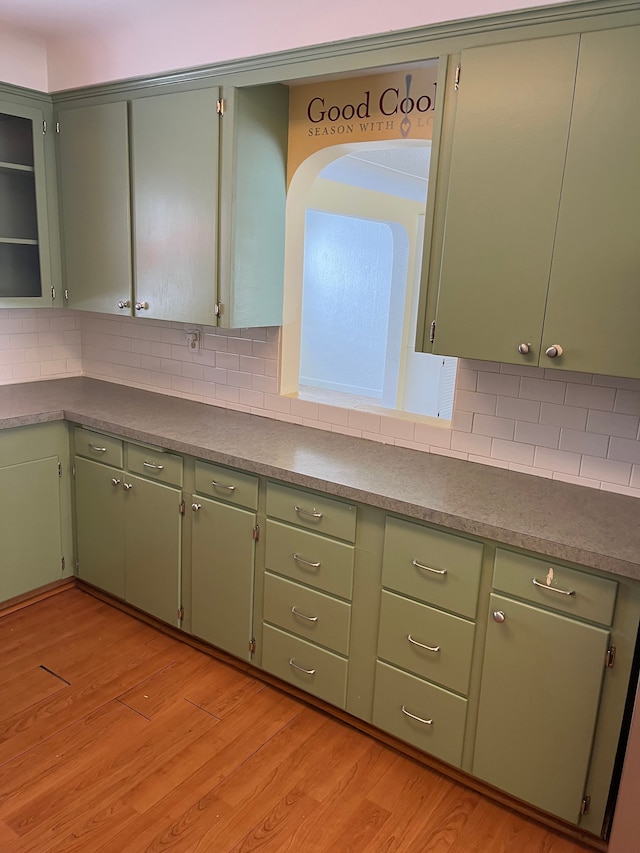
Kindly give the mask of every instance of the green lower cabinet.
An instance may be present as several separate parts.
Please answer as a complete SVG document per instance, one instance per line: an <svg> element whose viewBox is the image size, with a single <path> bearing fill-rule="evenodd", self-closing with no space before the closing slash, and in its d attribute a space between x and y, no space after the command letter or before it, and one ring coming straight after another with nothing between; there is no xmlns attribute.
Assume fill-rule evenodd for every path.
<svg viewBox="0 0 640 853"><path fill-rule="evenodd" d="M192 634L244 660L251 660L250 643L252 639L255 550L254 530L256 523L255 512L194 495L192 499Z"/></svg>
<svg viewBox="0 0 640 853"><path fill-rule="evenodd" d="M62 578L62 556L59 457L52 457L0 467L0 541L2 545L2 567L0 571L0 601L6 600Z"/></svg>
<svg viewBox="0 0 640 853"><path fill-rule="evenodd" d="M76 512L78 575L81 579L121 599L125 596L124 573L124 494L123 485L124 475L122 471L81 457L75 457Z"/></svg>
<svg viewBox="0 0 640 853"><path fill-rule="evenodd" d="M455 766L461 766L467 708L466 699L383 662L378 661L376 668L375 690L372 721L374 725L433 756Z"/></svg>
<svg viewBox="0 0 640 853"><path fill-rule="evenodd" d="M125 514L125 600L136 607L170 624L178 624L180 619L181 597L181 544L182 540L181 489L126 474L124 498Z"/></svg>
<svg viewBox="0 0 640 853"><path fill-rule="evenodd" d="M582 800L589 793L585 789L598 713L610 635L608 630L502 596L491 594L490 608L472 772L476 776L522 800L575 824L579 823Z"/></svg>

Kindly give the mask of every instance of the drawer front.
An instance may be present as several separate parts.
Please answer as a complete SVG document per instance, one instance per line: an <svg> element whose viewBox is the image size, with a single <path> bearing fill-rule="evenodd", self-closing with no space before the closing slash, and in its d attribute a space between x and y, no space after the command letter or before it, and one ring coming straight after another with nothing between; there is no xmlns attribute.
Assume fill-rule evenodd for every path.
<svg viewBox="0 0 640 853"><path fill-rule="evenodd" d="M612 624L618 585L616 581L566 567L551 560L541 559L499 548L496 552L493 580L493 588L534 603L552 608L566 614L607 625Z"/></svg>
<svg viewBox="0 0 640 853"><path fill-rule="evenodd" d="M354 550L353 546L267 519L266 526L266 568L273 572L290 578L296 581L350 600L352 595Z"/></svg>
<svg viewBox="0 0 640 853"><path fill-rule="evenodd" d="M383 590L378 646L378 657L446 687L459 693L467 694L471 667L475 627L474 623Z"/></svg>
<svg viewBox="0 0 640 853"><path fill-rule="evenodd" d="M80 427L74 427L74 442L76 454L119 468L123 468L123 443L120 439Z"/></svg>
<svg viewBox="0 0 640 853"><path fill-rule="evenodd" d="M265 620L285 630L344 655L348 655L349 645L351 607L348 603L266 572L265 579L264 616Z"/></svg>
<svg viewBox="0 0 640 853"><path fill-rule="evenodd" d="M382 578L383 586L425 602L470 618L476 617L483 548L482 544L462 537L399 519L388 517L386 521Z"/></svg>
<svg viewBox="0 0 640 853"><path fill-rule="evenodd" d="M232 504L257 510L258 500L258 477L233 469L196 460L195 467L195 477L196 491L200 494L220 499Z"/></svg>
<svg viewBox="0 0 640 853"><path fill-rule="evenodd" d="M312 493L270 482L267 487L267 515L328 535L351 542L355 541L356 517L356 507L343 502Z"/></svg>
<svg viewBox="0 0 640 853"><path fill-rule="evenodd" d="M266 624L263 631L263 650L262 665L265 670L287 682L337 707L344 708L346 700L347 672L348 660L297 637L291 635Z"/></svg>
<svg viewBox="0 0 640 853"><path fill-rule="evenodd" d="M176 486L183 486L183 462L182 457L166 452L132 444L127 444L127 469L133 473L139 474L150 479Z"/></svg>
<svg viewBox="0 0 640 853"><path fill-rule="evenodd" d="M459 767L462 759L467 704L467 700L382 662L377 662L372 723L377 727L452 765Z"/></svg>

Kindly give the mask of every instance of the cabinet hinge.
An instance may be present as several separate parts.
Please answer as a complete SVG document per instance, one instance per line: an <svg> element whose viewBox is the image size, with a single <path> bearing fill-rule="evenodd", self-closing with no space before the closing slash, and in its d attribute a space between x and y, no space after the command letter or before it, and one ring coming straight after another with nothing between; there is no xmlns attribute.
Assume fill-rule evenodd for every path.
<svg viewBox="0 0 640 853"><path fill-rule="evenodd" d="M454 90L457 91L459 90L460 79L461 75L461 66L459 63L456 68L454 79Z"/></svg>
<svg viewBox="0 0 640 853"><path fill-rule="evenodd" d="M224 115L224 110L225 106L224 103L224 99L218 99L217 102L216 107L218 115L221 117Z"/></svg>
<svg viewBox="0 0 640 853"><path fill-rule="evenodd" d="M250 654L255 654L256 650L256 642L255 638L252 638L249 643L249 648Z"/></svg>
<svg viewBox="0 0 640 853"><path fill-rule="evenodd" d="M62 478L62 465L59 461L58 466L58 474L59 478Z"/></svg>
<svg viewBox="0 0 640 853"><path fill-rule="evenodd" d="M77 573L79 572L80 562L79 564L79 559L76 558L74 564L76 574Z"/></svg>
<svg viewBox="0 0 640 853"><path fill-rule="evenodd" d="M435 339L436 322L437 321L433 320L430 326L429 339L430 343L433 343Z"/></svg>
<svg viewBox="0 0 640 853"><path fill-rule="evenodd" d="M68 289L65 289L64 292L64 300L67 301L68 301L69 297L69 293Z"/></svg>
<svg viewBox="0 0 640 853"><path fill-rule="evenodd" d="M55 125L55 131L58 135L60 132L60 123L58 120Z"/></svg>
<svg viewBox="0 0 640 853"><path fill-rule="evenodd" d="M185 515L186 506L184 500L180 502L179 507L179 514L184 515Z"/></svg>
<svg viewBox="0 0 640 853"><path fill-rule="evenodd" d="M72 478L76 479L76 468L75 464L73 464L71 470L71 474Z"/></svg>
<svg viewBox="0 0 640 853"><path fill-rule="evenodd" d="M589 795L585 795L585 796L582 800L580 808L580 816L586 815L589 813L591 798Z"/></svg>
<svg viewBox="0 0 640 853"><path fill-rule="evenodd" d="M218 317L222 316L223 310L223 304L220 302L216 302L214 308L214 314L217 318Z"/></svg>
<svg viewBox="0 0 640 853"><path fill-rule="evenodd" d="M258 542L260 539L260 525L256 524L253 529L252 532L252 537L254 541Z"/></svg>
<svg viewBox="0 0 640 853"><path fill-rule="evenodd" d="M184 615L185 615L184 611L184 607L180 607L178 610L178 618L180 621L184 619Z"/></svg>
<svg viewBox="0 0 640 853"><path fill-rule="evenodd" d="M613 668L615 663L616 653L616 647L612 645L608 649L606 654L605 663L606 668Z"/></svg>
<svg viewBox="0 0 640 853"><path fill-rule="evenodd" d="M61 567L63 573L65 570L66 563L65 558L63 555L61 558Z"/></svg>
<svg viewBox="0 0 640 853"><path fill-rule="evenodd" d="M47 130L47 124L46 120L43 120L42 125L42 131L43 135L46 134Z"/></svg>
<svg viewBox="0 0 640 853"><path fill-rule="evenodd" d="M54 288L52 285L51 290L51 296L52 300L55 300L56 296L55 286Z"/></svg>

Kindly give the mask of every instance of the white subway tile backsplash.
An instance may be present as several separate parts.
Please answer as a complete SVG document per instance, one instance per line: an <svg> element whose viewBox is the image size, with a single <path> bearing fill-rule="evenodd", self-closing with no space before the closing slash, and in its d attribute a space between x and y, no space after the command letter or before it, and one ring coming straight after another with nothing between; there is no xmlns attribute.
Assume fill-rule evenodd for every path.
<svg viewBox="0 0 640 853"><path fill-rule="evenodd" d="M577 475L580 473L580 468L581 454L544 447L536 447L535 452L535 466L548 469L556 472Z"/></svg>
<svg viewBox="0 0 640 853"><path fill-rule="evenodd" d="M473 433L478 435L494 437L512 440L514 438L515 420L477 413L473 417Z"/></svg>
<svg viewBox="0 0 640 853"><path fill-rule="evenodd" d="M540 421L541 404L539 401L535 401L509 397L498 397L496 411L497 416L514 420L536 423Z"/></svg>
<svg viewBox="0 0 640 853"><path fill-rule="evenodd" d="M602 482L601 487L602 491L607 491L630 496L633 497L640 498L640 488L634 488L615 483L610 483Z"/></svg>
<svg viewBox="0 0 640 853"><path fill-rule="evenodd" d="M586 431L632 439L637 436L640 422L640 418L630 415L593 410L588 412Z"/></svg>
<svg viewBox="0 0 640 853"><path fill-rule="evenodd" d="M456 389L454 404L454 410L459 409L459 410L493 415L496 411L497 397L493 395Z"/></svg>
<svg viewBox="0 0 640 853"><path fill-rule="evenodd" d="M477 380L477 391L481 393L512 397L518 397L520 388L520 377L501 373L494 373L478 371Z"/></svg>
<svg viewBox="0 0 640 853"><path fill-rule="evenodd" d="M566 384L560 381L551 381L541 378L536 378L522 377L520 388L520 397L524 399L550 403L563 404L565 395Z"/></svg>
<svg viewBox="0 0 640 853"><path fill-rule="evenodd" d="M613 411L613 407L615 399L615 389L605 387L589 385L581 385L574 383L567 383L565 402L568 405L609 412Z"/></svg>
<svg viewBox="0 0 640 853"><path fill-rule="evenodd" d="M84 374L254 414L484 464L640 496L640 381L460 358L452 423L427 423L424 419L380 414L279 396L278 389L279 328L228 330L202 326L201 349L194 353L185 345L185 324L57 310L0 309L0 381L5 383Z"/></svg>
<svg viewBox="0 0 640 853"><path fill-rule="evenodd" d="M614 407L614 412L632 415L640 416L640 390L628 390L620 389L616 391Z"/></svg>
<svg viewBox="0 0 640 853"><path fill-rule="evenodd" d="M615 460L636 464L640 464L640 440L633 440L612 436L610 440L608 458Z"/></svg>
<svg viewBox="0 0 640 853"><path fill-rule="evenodd" d="M630 482L632 465L628 463L587 456L583 456L580 469L580 475L589 478L611 483L617 483L623 485L628 486Z"/></svg>
<svg viewBox="0 0 640 853"><path fill-rule="evenodd" d="M524 422L517 422L515 428L515 438L516 442L551 448L557 448L559 444L560 434L560 428L556 426L539 424L535 424L523 421Z"/></svg>
<svg viewBox="0 0 640 853"><path fill-rule="evenodd" d="M554 425L579 430L585 430L587 423L588 409L545 402L541 403L540 418L540 423Z"/></svg>
<svg viewBox="0 0 640 853"><path fill-rule="evenodd" d="M562 428L560 437L559 449L599 457L606 458L609 446L609 436Z"/></svg>

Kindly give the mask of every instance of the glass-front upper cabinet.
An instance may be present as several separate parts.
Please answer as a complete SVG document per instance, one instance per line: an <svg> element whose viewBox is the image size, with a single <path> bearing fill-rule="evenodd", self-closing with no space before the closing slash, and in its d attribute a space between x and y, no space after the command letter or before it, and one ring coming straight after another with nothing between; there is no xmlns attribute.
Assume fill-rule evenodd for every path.
<svg viewBox="0 0 640 853"><path fill-rule="evenodd" d="M47 200L45 177L45 128L43 112L36 108L0 101L0 300L0 305L8 307L37 307L54 305L55 295L52 288L50 245L48 229Z"/></svg>

